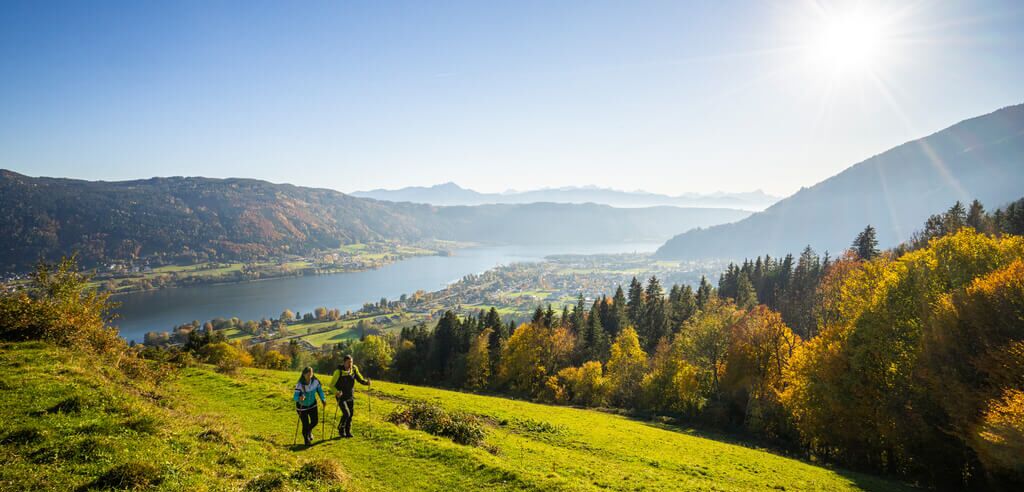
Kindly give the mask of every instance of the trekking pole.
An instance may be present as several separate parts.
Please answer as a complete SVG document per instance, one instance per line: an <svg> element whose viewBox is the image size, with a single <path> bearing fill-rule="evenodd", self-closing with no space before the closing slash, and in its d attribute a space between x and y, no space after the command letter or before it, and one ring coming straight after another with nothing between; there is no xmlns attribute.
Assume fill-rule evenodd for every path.
<svg viewBox="0 0 1024 492"><path fill-rule="evenodd" d="M368 414L367 430L368 430L367 434L372 436L372 399L367 391Z"/></svg>
<svg viewBox="0 0 1024 492"><path fill-rule="evenodd" d="M295 430L293 434L293 442L292 446L294 447L296 445L297 433L299 425L300 421L301 423L301 418L297 411L297 418Z"/></svg>
<svg viewBox="0 0 1024 492"><path fill-rule="evenodd" d="M340 406L340 403L336 406L334 415L332 419L332 433L331 435L333 440L338 424L339 426L340 424L340 420L339 422L337 414Z"/></svg>
<svg viewBox="0 0 1024 492"><path fill-rule="evenodd" d="M323 417L321 420L321 440L323 441L324 439L326 423L327 410L327 406L326 401L323 401Z"/></svg>

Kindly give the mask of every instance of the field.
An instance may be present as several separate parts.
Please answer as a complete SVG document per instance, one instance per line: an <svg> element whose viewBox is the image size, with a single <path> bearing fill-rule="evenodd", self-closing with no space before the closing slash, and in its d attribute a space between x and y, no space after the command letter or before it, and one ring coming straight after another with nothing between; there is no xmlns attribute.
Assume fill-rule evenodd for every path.
<svg viewBox="0 0 1024 492"><path fill-rule="evenodd" d="M323 441L307 449L291 446L296 421L289 395L296 373L248 369L236 376L221 375L205 367L183 369L166 383L154 386L137 383L83 355L51 348L41 343L6 344L0 348L0 411L4 424L0 439L0 489L43 489L70 490L89 485L103 487L128 477L165 490L217 490L247 488L258 490L593 490L903 490L901 485L875 477L821 467L690 430L601 412L374 381L371 392L358 388L355 439ZM410 400L435 401L448 409L476 414L487 422L486 447L470 447L385 422L382 417L397 405ZM299 478L304 462L328 458L344 469L343 478L317 481Z"/></svg>

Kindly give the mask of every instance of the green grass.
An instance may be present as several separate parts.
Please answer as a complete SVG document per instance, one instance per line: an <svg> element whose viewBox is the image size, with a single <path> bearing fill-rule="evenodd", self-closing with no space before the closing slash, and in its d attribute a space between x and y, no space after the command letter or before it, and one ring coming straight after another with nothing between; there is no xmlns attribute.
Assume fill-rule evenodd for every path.
<svg viewBox="0 0 1024 492"><path fill-rule="evenodd" d="M153 465L140 471L158 477L157 488L168 490L236 490L259 479L269 483L280 479L286 489L343 490L775 490L903 490L902 485L874 477L826 468L733 443L705 438L695 432L597 411L535 404L528 402L375 381L370 392L358 388L354 439L330 440L305 449L291 447L296 420L289 394L298 373L249 369L235 376L220 375L205 367L182 369L177 377L151 387L124 380L116 370L97 366L88 357L38 344L20 344L0 347L0 411L4 424L0 439L0 489L73 489L91 483L124 463L137 462ZM468 447L418 431L407 430L383 421L382 416L402 402L412 400L434 401L448 409L476 414L488 422L484 447ZM347 481L330 484L288 478L309 461L331 459L343 468Z"/></svg>

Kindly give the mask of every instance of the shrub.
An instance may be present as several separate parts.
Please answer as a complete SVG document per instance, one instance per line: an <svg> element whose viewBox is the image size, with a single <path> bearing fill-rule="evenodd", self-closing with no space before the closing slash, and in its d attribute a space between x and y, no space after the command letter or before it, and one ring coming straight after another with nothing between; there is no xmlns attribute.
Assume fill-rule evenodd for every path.
<svg viewBox="0 0 1024 492"><path fill-rule="evenodd" d="M42 340L78 348L85 348L100 353L109 353L123 350L126 345L118 336L117 330L106 326L112 317L111 310L117 305L109 300L109 294L101 294L88 286L90 278L79 272L76 260L72 257L64 259L56 264L39 263L26 289L0 294L0 338L8 340Z"/></svg>
<svg viewBox="0 0 1024 492"><path fill-rule="evenodd" d="M252 365L253 359L251 355L246 351L233 344L226 342L209 343L201 348L200 354L205 362L215 365L219 371L226 373L233 373L240 367Z"/></svg>
<svg viewBox="0 0 1024 492"><path fill-rule="evenodd" d="M386 420L397 425L403 425L415 430L420 430L435 435L446 437L459 444L476 446L481 444L486 434L481 420L475 416L463 413L449 413L439 406L426 402L418 402L404 407L400 407L387 416Z"/></svg>

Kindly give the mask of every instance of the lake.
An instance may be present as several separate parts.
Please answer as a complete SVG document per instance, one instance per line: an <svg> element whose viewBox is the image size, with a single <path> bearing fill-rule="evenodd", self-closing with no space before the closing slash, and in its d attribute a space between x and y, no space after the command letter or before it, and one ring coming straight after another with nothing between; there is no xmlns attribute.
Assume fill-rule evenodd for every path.
<svg viewBox="0 0 1024 492"><path fill-rule="evenodd" d="M455 251L452 256L433 256L415 257L388 265L376 270L272 279L232 284L196 286L126 294L113 297L122 304L116 311L119 316L114 323L126 339L140 342L148 331L169 331L175 326L195 320L204 321L218 317L236 316L244 320L278 317L285 308L304 313L321 306L345 310L358 310L365 302L377 302L382 296L392 300L421 289L427 291L439 290L469 274L480 273L497 266L517 262L539 261L551 254L584 254L652 252L662 244L645 242L577 245L511 245L468 248Z"/></svg>

